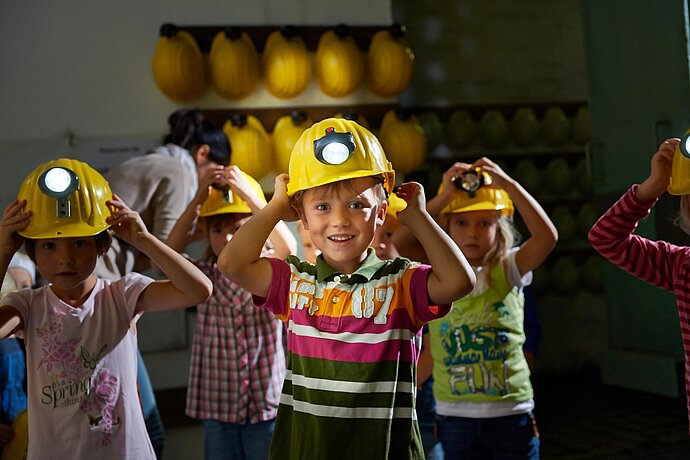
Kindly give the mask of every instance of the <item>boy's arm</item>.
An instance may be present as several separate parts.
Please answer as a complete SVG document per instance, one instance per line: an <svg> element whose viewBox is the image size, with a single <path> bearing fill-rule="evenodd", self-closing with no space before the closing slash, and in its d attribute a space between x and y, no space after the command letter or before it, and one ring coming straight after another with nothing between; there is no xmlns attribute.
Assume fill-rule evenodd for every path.
<svg viewBox="0 0 690 460"><path fill-rule="evenodd" d="M138 214L127 207L115 194L113 199L108 201L108 205L112 208L112 214L107 221L118 236L134 246L149 258L163 273L168 279L155 281L145 288L137 300L136 312L149 311L161 311L191 306L203 302L211 295L212 289L211 281L196 267L173 249L167 246L147 230Z"/></svg>
<svg viewBox="0 0 690 460"><path fill-rule="evenodd" d="M455 178L460 176L470 165L456 161L448 170L444 172L442 179L442 188L437 195L427 202L426 209L433 219L438 222L440 213L453 198L453 195L458 192L453 182ZM429 259L422 246L410 229L404 226L400 226L395 232L393 236L393 241L400 254L405 257L425 263L429 263Z"/></svg>
<svg viewBox="0 0 690 460"><path fill-rule="evenodd" d="M288 178L287 174L282 174L276 177L274 195L270 202L264 207L256 212L248 221L237 230L233 237L224 248L218 259L218 267L228 278L253 294L264 298L268 293L272 276L271 264L260 256L265 242L279 221L294 217L294 212L291 208L286 188Z"/></svg>
<svg viewBox="0 0 690 460"><path fill-rule="evenodd" d="M398 188L397 195L408 203L407 207L397 214L400 222L407 226L423 247L432 268L428 276L427 285L429 301L436 305L444 305L452 302L470 293L474 286L476 279L472 268L458 247L434 220L424 207L424 195L422 186L417 183L411 182L403 184Z"/></svg>

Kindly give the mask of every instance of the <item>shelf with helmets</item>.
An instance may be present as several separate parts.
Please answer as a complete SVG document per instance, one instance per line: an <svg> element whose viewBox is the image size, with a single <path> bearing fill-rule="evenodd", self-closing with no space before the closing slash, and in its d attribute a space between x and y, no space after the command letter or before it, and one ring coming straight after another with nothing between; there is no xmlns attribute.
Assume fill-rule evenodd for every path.
<svg viewBox="0 0 690 460"><path fill-rule="evenodd" d="M286 100L293 99L305 91L313 78L324 95L334 98L345 98L363 85L378 98L393 98L408 86L412 75L414 55L406 43L404 26L397 24L386 26L350 26L343 24L329 26L187 26L165 23L160 26L158 42L152 60L153 79L161 92L171 100L181 103L192 103L202 97L210 86L217 95L227 100L241 100L249 96L262 84L274 98Z"/></svg>

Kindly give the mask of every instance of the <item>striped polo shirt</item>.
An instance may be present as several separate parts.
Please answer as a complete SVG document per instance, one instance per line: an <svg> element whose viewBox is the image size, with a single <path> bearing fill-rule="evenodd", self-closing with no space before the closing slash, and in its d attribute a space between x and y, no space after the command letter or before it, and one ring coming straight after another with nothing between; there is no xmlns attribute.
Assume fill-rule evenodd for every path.
<svg viewBox="0 0 690 460"><path fill-rule="evenodd" d="M268 258L273 268L272 283L266 299L255 298L255 304L270 309L288 325L288 369L283 388L271 449L271 458L330 458L386 459L424 458L415 409L416 385L416 368L421 342L421 329L428 321L444 316L450 309L449 305L441 307L429 306L427 291L427 276L431 267L400 258L381 262L370 248L366 259L355 273L347 275L338 273L319 256L315 265L290 256L284 261Z"/></svg>

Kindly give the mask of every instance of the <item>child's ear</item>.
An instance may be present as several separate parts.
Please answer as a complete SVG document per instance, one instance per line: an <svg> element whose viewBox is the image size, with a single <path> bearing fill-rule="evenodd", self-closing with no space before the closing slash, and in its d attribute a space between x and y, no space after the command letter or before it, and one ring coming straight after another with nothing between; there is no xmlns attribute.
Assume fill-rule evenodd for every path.
<svg viewBox="0 0 690 460"><path fill-rule="evenodd" d="M377 211L377 225L383 225L384 222L386 218L387 208L388 210L388 204L386 201L382 201L379 206L379 207Z"/></svg>
<svg viewBox="0 0 690 460"><path fill-rule="evenodd" d="M205 164L210 153L211 149L209 145L203 144L197 148L193 154L194 161L197 166Z"/></svg>

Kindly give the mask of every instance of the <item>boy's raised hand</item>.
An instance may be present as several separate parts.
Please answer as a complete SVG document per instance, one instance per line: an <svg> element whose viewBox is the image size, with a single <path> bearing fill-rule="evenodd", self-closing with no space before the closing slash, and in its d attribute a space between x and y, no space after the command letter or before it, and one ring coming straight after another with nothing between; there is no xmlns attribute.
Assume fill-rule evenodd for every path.
<svg viewBox="0 0 690 460"><path fill-rule="evenodd" d="M275 178L274 193L269 203L269 205L278 207L276 208L280 210L280 219L286 222L299 220L299 216L296 210L293 206L290 198L287 193L287 185L289 181L289 175L286 173L282 173Z"/></svg>
<svg viewBox="0 0 690 460"><path fill-rule="evenodd" d="M0 222L0 250L3 256L12 257L22 244L25 239L17 232L24 229L29 225L31 217L31 212L23 210L26 204L26 200L14 200L5 208L2 219Z"/></svg>
<svg viewBox="0 0 690 460"><path fill-rule="evenodd" d="M409 220L426 211L426 201L423 186L416 182L407 182L400 185L396 191L396 195L407 203L407 206L402 210L397 213L397 217L400 222L406 225Z"/></svg>
<svg viewBox="0 0 690 460"><path fill-rule="evenodd" d="M140 216L137 212L130 209L122 200L119 196L113 193L113 198L105 203L111 208L111 215L105 220L111 227L117 236L136 247L138 242L149 234L149 232Z"/></svg>

